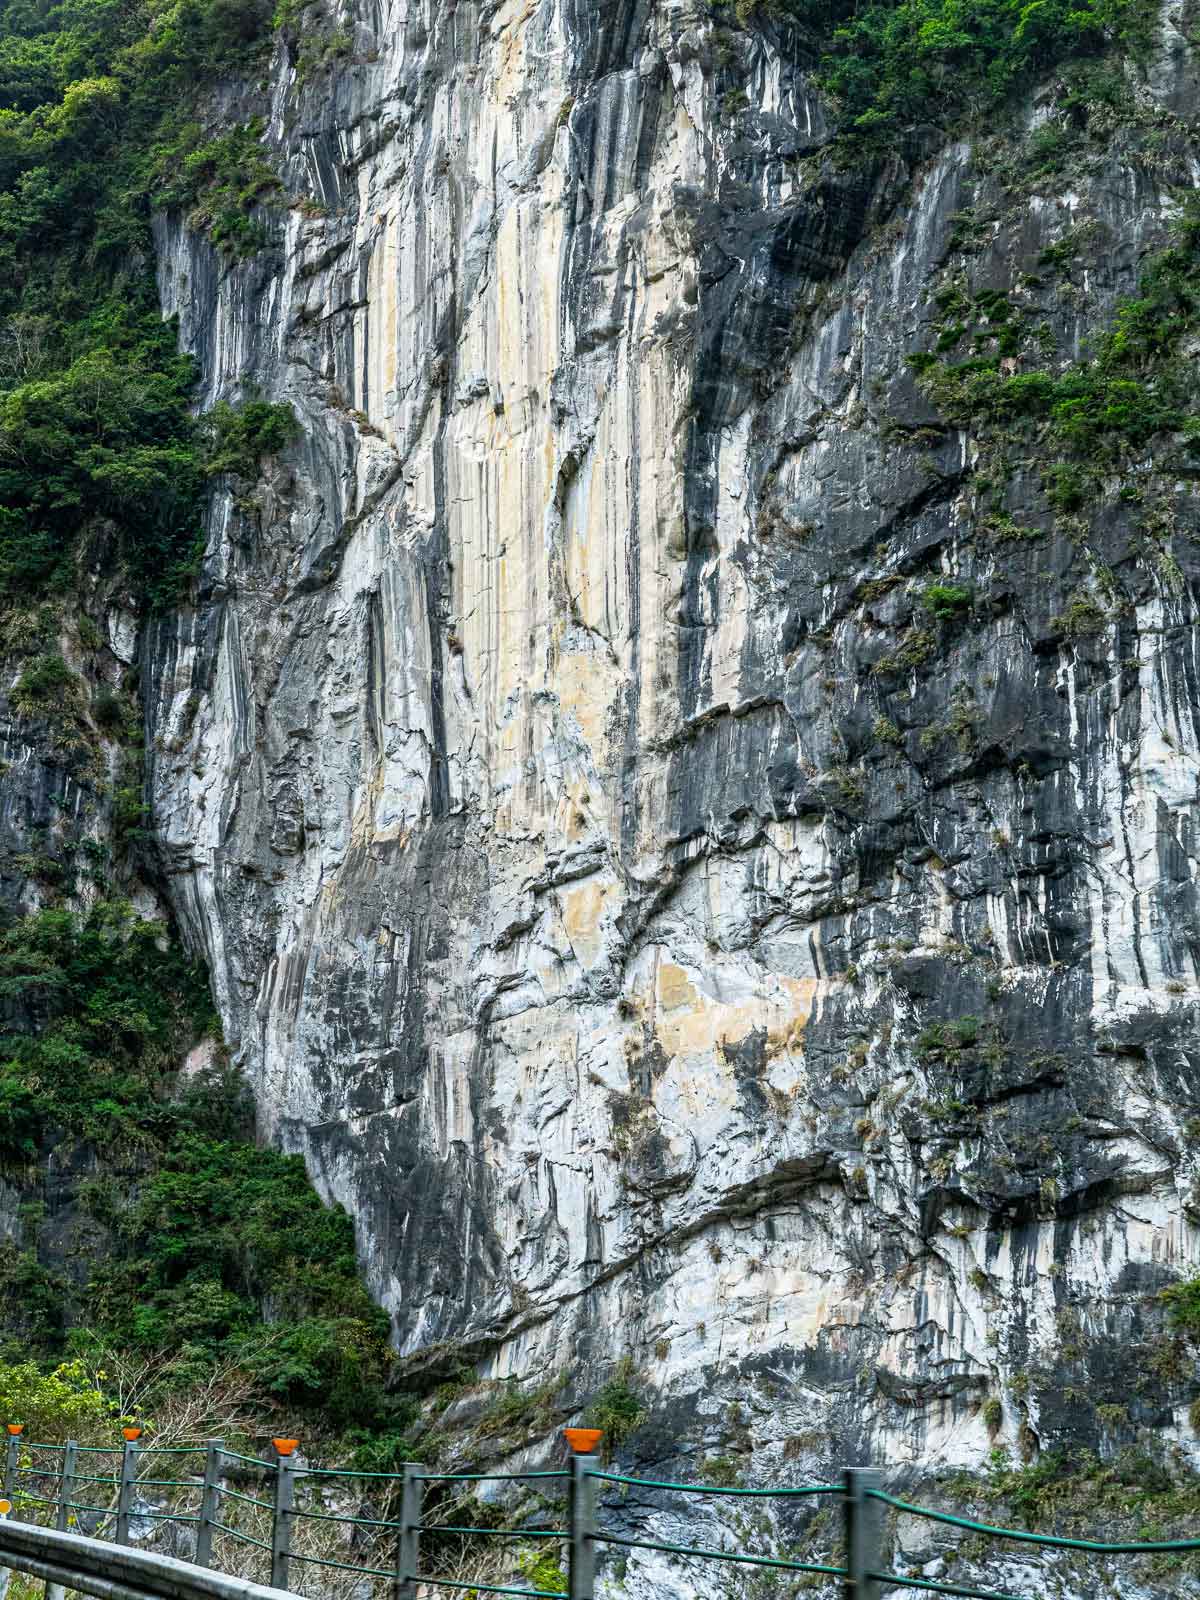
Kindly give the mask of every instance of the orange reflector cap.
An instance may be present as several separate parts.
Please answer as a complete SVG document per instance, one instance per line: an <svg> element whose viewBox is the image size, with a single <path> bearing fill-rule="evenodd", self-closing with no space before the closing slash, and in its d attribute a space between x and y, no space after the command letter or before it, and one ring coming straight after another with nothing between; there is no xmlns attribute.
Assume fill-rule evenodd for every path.
<svg viewBox="0 0 1200 1600"><path fill-rule="evenodd" d="M124 1438L129 1442L134 1442L142 1435L142 1429L138 1427L127 1427L122 1430Z"/></svg>
<svg viewBox="0 0 1200 1600"><path fill-rule="evenodd" d="M7 1423L6 1427L8 1434L15 1437L20 1435L23 1431L24 1424Z"/></svg>
<svg viewBox="0 0 1200 1600"><path fill-rule="evenodd" d="M292 1455L299 1443L298 1439L276 1438L272 1441L279 1455L286 1457Z"/></svg>
<svg viewBox="0 0 1200 1600"><path fill-rule="evenodd" d="M572 1451L578 1454L591 1454L603 1436L603 1430L591 1428L582 1428L576 1427L563 1429L564 1435Z"/></svg>
<svg viewBox="0 0 1200 1600"><path fill-rule="evenodd" d="M8 1499L0 1498L0 1516L6 1516L12 1509L11 1503Z"/></svg>

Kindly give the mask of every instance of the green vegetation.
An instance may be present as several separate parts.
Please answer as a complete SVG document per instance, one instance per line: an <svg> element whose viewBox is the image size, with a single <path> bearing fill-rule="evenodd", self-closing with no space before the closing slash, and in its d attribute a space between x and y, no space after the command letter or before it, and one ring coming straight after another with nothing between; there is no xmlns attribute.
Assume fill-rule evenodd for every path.
<svg viewBox="0 0 1200 1600"><path fill-rule="evenodd" d="M705 1459L700 1468L700 1480L715 1487L731 1488L740 1486L741 1480L738 1462L730 1456L712 1456Z"/></svg>
<svg viewBox="0 0 1200 1600"><path fill-rule="evenodd" d="M208 446L205 463L209 475L231 474L245 478L252 478L262 457L279 451L296 437L298 426L291 406L274 404L253 397L236 408L220 401L207 416Z"/></svg>
<svg viewBox="0 0 1200 1600"><path fill-rule="evenodd" d="M586 1411L584 1421L587 1426L602 1429L604 1433L604 1449L609 1453L615 1450L632 1434L646 1415L646 1407L640 1395L631 1385L633 1366L629 1358L620 1363L614 1375L593 1397Z"/></svg>
<svg viewBox="0 0 1200 1600"><path fill-rule="evenodd" d="M558 1558L554 1553L544 1549L523 1552L519 1559L520 1570L529 1587L544 1593L565 1594L568 1588L567 1577Z"/></svg>
<svg viewBox="0 0 1200 1600"><path fill-rule="evenodd" d="M107 1143L120 1139L136 1145L161 1136L166 1112L160 1098L163 1077L209 1015L206 986L173 945L162 951L163 926L137 919L124 904L104 902L82 919L65 910L48 910L0 929L0 997L7 1017L23 1019L21 1027L9 1022L0 1038L0 1157L10 1163L40 1155L48 1129L61 1128L80 1138Z"/></svg>
<svg viewBox="0 0 1200 1600"><path fill-rule="evenodd" d="M937 619L947 621L955 620L965 615L971 608L973 597L971 589L962 585L945 583L930 583L924 589L921 596L922 604Z"/></svg>
<svg viewBox="0 0 1200 1600"><path fill-rule="evenodd" d="M68 1434L84 1443L96 1438L111 1438L117 1421L115 1407L95 1386L92 1375L82 1361L75 1360L58 1365L50 1372L43 1372L36 1363L28 1361L0 1364L0 1416L6 1419L20 1419L29 1438L52 1439Z"/></svg>
<svg viewBox="0 0 1200 1600"><path fill-rule="evenodd" d="M161 320L152 270L151 211L159 205L185 206L229 253L247 253L266 242L258 204L275 189L254 122L208 139L194 110L204 85L224 70L248 71L270 36L270 10L262 0L156 0L133 8L108 0L69 0L52 7L11 0L0 6L0 609L70 587L78 543L103 523L137 590L148 598L169 598L194 559L206 476L211 471L245 470L262 418L240 430L236 470L227 465L227 440L239 434L227 414L205 429L190 415L194 364L177 350L175 329ZM206 459L206 430L215 438L215 462ZM281 420L265 434L283 438Z"/></svg>
<svg viewBox="0 0 1200 1600"><path fill-rule="evenodd" d="M952 1022L936 1022L923 1029L918 1038L916 1048L920 1057L935 1057L973 1047L978 1041L982 1025L978 1017L967 1016Z"/></svg>
<svg viewBox="0 0 1200 1600"><path fill-rule="evenodd" d="M1170 1286L1162 1292L1161 1298L1167 1307L1170 1323L1191 1337L1200 1339L1200 1277L1195 1277Z"/></svg>
<svg viewBox="0 0 1200 1600"><path fill-rule="evenodd" d="M149 220L156 206L183 207L228 255L243 255L267 243L262 202L277 190L255 121L210 135L199 114L204 86L223 73L251 73L273 30L267 0L155 0L136 8L106 0L0 3L0 603L8 646L24 661L11 696L17 712L61 723L84 715L86 688L61 655L58 598L74 590L80 553L101 546L143 602L169 601L195 562L207 484L216 474L252 478L263 455L286 446L297 428L291 410L253 397L197 420L192 411L196 368L159 312ZM358 1282L350 1219L318 1201L299 1159L256 1148L245 1098L227 1071L176 1083L182 1052L213 1025L205 981L158 923L143 921L117 896L114 866L85 848L70 860L15 860L52 891L43 911L0 927L0 1163L13 1181L72 1149L100 1175L78 1183L77 1201L107 1239L82 1284L41 1249L36 1218L26 1219L25 1245L0 1252L10 1347L55 1362L65 1351L110 1347L158 1361L163 1392L235 1363L265 1402L337 1407L343 1418L375 1427L392 1412L382 1399L386 1323ZM145 834L134 707L106 689L90 704L96 725L129 746L111 796L116 852ZM102 898L84 914L60 903L81 864ZM85 652L100 648L103 636L81 615L75 632Z"/></svg>
<svg viewBox="0 0 1200 1600"><path fill-rule="evenodd" d="M1047 442L1068 458L1045 469L1047 492L1057 510L1072 510L1084 502L1087 486L1079 462L1119 461L1157 435L1174 432L1200 439L1194 375L1183 343L1200 325L1200 196L1193 192L1183 198L1172 245L1157 255L1143 273L1138 295L1121 304L1110 327L1084 359L1070 362L1059 372L1001 370L1001 356L994 353L949 364L928 351L909 358L932 400L952 424L1008 430L1038 429Z"/></svg>
<svg viewBox="0 0 1200 1600"><path fill-rule="evenodd" d="M489 1405L475 1425L474 1436L479 1440L513 1434L544 1433L550 1430L557 1412L556 1402L567 1384L568 1374L562 1371L538 1385L524 1386L516 1379L503 1380L498 1386Z"/></svg>
<svg viewBox="0 0 1200 1600"><path fill-rule="evenodd" d="M1177 1466L1171 1469L1146 1449L1131 1448L1103 1461L1087 1450L1047 1450L1025 1465L1014 1465L1004 1447L992 1450L987 1473L983 1479L956 1473L948 1479L947 1488L970 1503L982 1503L989 1521L1011 1518L1029 1528L1095 1537L1099 1528L1107 1530L1100 1537L1150 1540L1189 1535L1200 1507L1200 1478ZM1157 1558L1172 1564L1179 1558Z"/></svg>
<svg viewBox="0 0 1200 1600"><path fill-rule="evenodd" d="M1103 630L1109 619L1104 607L1087 592L1078 592L1071 597L1064 612L1049 619L1053 631L1068 639L1076 639L1094 636Z"/></svg>
<svg viewBox="0 0 1200 1600"><path fill-rule="evenodd" d="M122 1222L130 1246L129 1258L94 1280L90 1294L91 1323L109 1340L131 1349L172 1352L176 1382L201 1376L219 1361L234 1361L256 1379L262 1392L297 1407L323 1405L342 1420L370 1421L380 1400L388 1320L370 1301L358 1278L352 1224L344 1212L325 1207L311 1188L302 1160L239 1141L223 1141L187 1133L174 1143ZM264 1326L263 1308L287 1305L287 1320Z"/></svg>
<svg viewBox="0 0 1200 1600"><path fill-rule="evenodd" d="M175 353L173 332L152 311L111 307L47 336L46 352L65 335L69 361L56 369L47 355L35 370L0 397L0 601L64 581L74 536L101 516L119 529L122 550L132 574L144 583L161 563L172 564L186 555L197 534L202 475L188 403L192 377L191 362Z"/></svg>
<svg viewBox="0 0 1200 1600"><path fill-rule="evenodd" d="M937 653L938 645L936 634L931 629L913 627L905 634L895 652L880 657L872 667L873 674L880 676L889 674L915 670L921 667Z"/></svg>
<svg viewBox="0 0 1200 1600"><path fill-rule="evenodd" d="M22 1323L11 1344L52 1361L59 1352L110 1347L165 1359L162 1387L186 1386L220 1365L235 1365L251 1378L263 1403L326 1409L344 1423L377 1426L393 1409L383 1396L387 1319L371 1302L357 1275L352 1224L344 1212L324 1206L308 1182L303 1161L254 1145L248 1101L231 1072L216 1068L180 1086L174 1073L184 1049L212 1023L206 985L159 924L143 921L120 903L101 903L85 916L50 909L0 930L0 1004L9 1020L0 1044L0 1163L14 1174L68 1143L103 1152L103 1176L80 1187L79 1203L113 1238L111 1253L96 1261L82 1290L55 1276L29 1251L6 1250L0 1273ZM88 1328L65 1331L64 1311Z"/></svg>
<svg viewBox="0 0 1200 1600"><path fill-rule="evenodd" d="M745 23L754 18L788 18L806 32L819 55L817 78L838 109L843 143L851 148L881 151L902 135L936 122L942 129L993 117L1017 91L1065 62L1093 57L1115 45L1134 57L1144 55L1150 41L1152 9L1140 0L977 0L968 7L958 0L873 0L857 5L851 0L714 0L714 7Z"/></svg>
<svg viewBox="0 0 1200 1600"><path fill-rule="evenodd" d="M157 204L188 210L193 225L207 229L215 243L231 256L242 257L255 253L270 241L265 225L253 213L280 188L280 181L265 159L262 145L263 119L257 118L207 139L200 124L192 121L176 126L155 160L153 196Z"/></svg>
<svg viewBox="0 0 1200 1600"><path fill-rule="evenodd" d="M77 690L76 679L61 656L52 651L29 660L22 669L12 694L13 704L17 710L27 715L37 715L55 708L61 708L75 699Z"/></svg>

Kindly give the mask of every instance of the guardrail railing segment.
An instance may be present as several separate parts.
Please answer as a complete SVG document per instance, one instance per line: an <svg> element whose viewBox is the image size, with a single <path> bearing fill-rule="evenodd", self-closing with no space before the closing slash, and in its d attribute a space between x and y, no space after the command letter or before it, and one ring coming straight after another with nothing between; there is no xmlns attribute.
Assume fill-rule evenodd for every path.
<svg viewBox="0 0 1200 1600"><path fill-rule="evenodd" d="M397 1473L297 1466L294 1440L277 1440L274 1462L228 1450L220 1439L195 1447L144 1447L137 1430L127 1429L118 1470L107 1474L79 1471L81 1454L106 1454L104 1446L24 1444L18 1427L10 1425L4 1477L5 1499L16 1508L34 1504L52 1509L56 1533L65 1535L77 1511L113 1527L116 1545L129 1546L133 1522L165 1520L195 1527L193 1558L191 1571L214 1567L214 1537L219 1534L255 1548L269 1558L271 1590L287 1591L293 1563L387 1580L392 1600L416 1600L418 1589L511 1596L519 1600L595 1600L597 1551L602 1547L660 1552L695 1560L840 1579L844 1600L879 1600L885 1586L972 1600L1039 1600L1036 1596L1001 1593L966 1582L889 1571L884 1561L886 1512L920 1518L994 1540L1109 1556L1200 1552L1200 1538L1145 1541L1099 1541L1003 1527L908 1502L884 1490L880 1470L847 1468L841 1483L751 1488L663 1481L606 1471L595 1451L598 1435L585 1435L588 1449L575 1448L565 1469L509 1473L443 1473L409 1462ZM630 1537L597 1525L597 1501L603 1485L692 1496L787 1501L819 1496L839 1504L843 1521L845 1565ZM504 1482L559 1483L567 1489L567 1526L480 1527L468 1522L425 1521L426 1485L467 1485ZM421 1570L429 1539L445 1538L558 1542L567 1548L565 1589L482 1581ZM385 1566L300 1551L294 1537L298 1521L365 1531L373 1541L390 1534L394 1558ZM399 1487L397 1516L353 1515L296 1504L296 1484L310 1481L316 1486ZM139 1476L139 1464L154 1453L203 1459L203 1469L188 1478ZM184 1491L200 1497L190 1509L149 1510L139 1498L143 1489ZM274 1478L269 1500L228 1484L231 1467L253 1468ZM269 1527L258 1523L253 1534L228 1519L240 1504L269 1515ZM107 1507L75 1498L77 1485L105 1484L115 1497ZM53 1497L24 1486L24 1479L42 1489L57 1483ZM61 1458L56 1469L37 1463L44 1454ZM0 1524L0 1547L9 1530Z"/></svg>

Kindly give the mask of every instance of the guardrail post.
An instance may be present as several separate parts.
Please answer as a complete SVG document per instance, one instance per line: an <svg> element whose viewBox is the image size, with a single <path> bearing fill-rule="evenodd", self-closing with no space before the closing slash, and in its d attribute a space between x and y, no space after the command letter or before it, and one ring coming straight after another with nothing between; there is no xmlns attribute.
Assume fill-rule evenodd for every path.
<svg viewBox="0 0 1200 1600"><path fill-rule="evenodd" d="M137 1472L137 1460L139 1452L138 1437L126 1437L122 1457L116 1525L116 1543L124 1545L130 1544L130 1525Z"/></svg>
<svg viewBox="0 0 1200 1600"><path fill-rule="evenodd" d="M569 1533L568 1600L594 1600L595 1576L595 1518L596 1480L589 1475L599 1467L599 1457L593 1454L572 1452L571 1459Z"/></svg>
<svg viewBox="0 0 1200 1600"><path fill-rule="evenodd" d="M883 1505L867 1491L882 1488L881 1471L865 1468L848 1468L845 1472L845 1497L844 1501L846 1562L845 1600L879 1600L881 1590L879 1582L870 1575L882 1571Z"/></svg>
<svg viewBox="0 0 1200 1600"><path fill-rule="evenodd" d="M393 1600L416 1600L423 1493L422 1476L427 1469L419 1463L404 1462L403 1468L395 1581L393 1587Z"/></svg>
<svg viewBox="0 0 1200 1600"><path fill-rule="evenodd" d="M55 1519L55 1527L62 1532L68 1531L69 1518L77 1458L77 1441L67 1440L62 1456L62 1470Z"/></svg>
<svg viewBox="0 0 1200 1600"><path fill-rule="evenodd" d="M294 1466L290 1453L278 1452L272 1536L271 1586L282 1589L287 1589L294 1493Z"/></svg>
<svg viewBox="0 0 1200 1600"><path fill-rule="evenodd" d="M14 1507L19 1473L19 1454L21 1442L21 1428L10 1424L8 1432L4 1479L4 1496Z"/></svg>
<svg viewBox="0 0 1200 1600"><path fill-rule="evenodd" d="M70 1516L71 1502L77 1459L77 1441L68 1440L63 1450L60 1483L55 1512L55 1528L61 1532L67 1532ZM65 1600L65 1586L47 1581L44 1592L45 1600Z"/></svg>
<svg viewBox="0 0 1200 1600"><path fill-rule="evenodd" d="M196 1564L206 1567L211 1565L214 1530L219 1518L219 1502L222 1472L221 1461L223 1439L212 1439L208 1443L206 1452L202 1495L197 1532L195 1556Z"/></svg>

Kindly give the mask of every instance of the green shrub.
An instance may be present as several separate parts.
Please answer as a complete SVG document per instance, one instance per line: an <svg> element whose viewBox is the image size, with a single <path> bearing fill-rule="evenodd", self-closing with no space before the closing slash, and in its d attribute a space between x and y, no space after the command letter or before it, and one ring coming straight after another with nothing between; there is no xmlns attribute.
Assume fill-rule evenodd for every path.
<svg viewBox="0 0 1200 1600"><path fill-rule="evenodd" d="M1043 476L1043 486L1048 502L1054 510L1065 513L1077 510L1086 503L1089 488L1087 477L1079 466L1066 463L1057 463L1047 468Z"/></svg>
<svg viewBox="0 0 1200 1600"><path fill-rule="evenodd" d="M631 1385L632 1361L627 1358L620 1363L614 1376L593 1397L585 1413L585 1425L603 1430L605 1450L610 1453L618 1448L636 1429L646 1414L646 1408L640 1395Z"/></svg>
<svg viewBox="0 0 1200 1600"><path fill-rule="evenodd" d="M0 1417L25 1426L26 1437L53 1442L70 1436L85 1442L101 1437L110 1438L117 1419L115 1406L96 1388L91 1375L82 1362L72 1361L58 1365L48 1372L41 1370L36 1363L27 1361L16 1364L0 1364Z"/></svg>
<svg viewBox="0 0 1200 1600"><path fill-rule="evenodd" d="M923 605L939 620L954 620L962 616L970 609L972 602L972 590L962 585L942 583L931 583L925 587L921 596Z"/></svg>
<svg viewBox="0 0 1200 1600"><path fill-rule="evenodd" d="M1160 1298L1167 1308L1170 1323L1192 1337L1200 1336L1200 1275L1170 1286L1161 1292Z"/></svg>
<svg viewBox="0 0 1200 1600"><path fill-rule="evenodd" d="M740 1474L737 1462L733 1458L726 1456L707 1457L700 1468L700 1476L704 1482L715 1487L731 1488L740 1485Z"/></svg>
<svg viewBox="0 0 1200 1600"><path fill-rule="evenodd" d="M14 701L18 708L28 713L38 711L72 696L78 682L60 654L48 653L28 662L20 674L14 692Z"/></svg>
<svg viewBox="0 0 1200 1600"><path fill-rule="evenodd" d="M981 1026L980 1019L974 1016L966 1016L951 1022L940 1021L930 1024L919 1034L916 1044L918 1056L932 1056L946 1052L954 1052L972 1047L978 1042Z"/></svg>
<svg viewBox="0 0 1200 1600"><path fill-rule="evenodd" d="M1100 633L1108 623L1108 614L1099 602L1086 592L1080 592L1071 597L1065 612L1050 619L1050 625L1053 631L1068 639L1086 638Z"/></svg>
<svg viewBox="0 0 1200 1600"><path fill-rule="evenodd" d="M161 322L156 307L141 309L101 307L75 337L92 345L54 374L19 384L0 396L0 602L35 592L61 570L69 548L91 522L105 517L119 533L122 555L134 580L152 590L164 567L186 554L198 537L202 475L190 407L194 366L176 352L172 328Z"/></svg>
<svg viewBox="0 0 1200 1600"><path fill-rule="evenodd" d="M362 1471L397 1472L405 1461L413 1458L413 1433L421 1417L421 1404L411 1396L397 1395L382 1400L369 1428L352 1428L347 1431L347 1443L351 1448L349 1466Z"/></svg>
<svg viewBox="0 0 1200 1600"><path fill-rule="evenodd" d="M199 123L190 121L173 129L169 142L157 150L152 191L156 204L188 209L193 226L207 229L216 244L227 254L238 258L252 255L266 244L269 236L255 209L280 187L280 181L265 159L262 142L263 126L261 119L255 119L207 139Z"/></svg>
<svg viewBox="0 0 1200 1600"><path fill-rule="evenodd" d="M121 902L101 902L84 917L62 910L46 910L0 929L0 995L7 1019L0 1037L0 1157L19 1158L33 1153L50 1129L55 1128L107 1142L120 1137L138 1144L162 1113L157 1093L167 1066L209 1013L208 994L200 976L173 946L163 951L164 925L139 919Z"/></svg>
<svg viewBox="0 0 1200 1600"><path fill-rule="evenodd" d="M519 1558L519 1565L522 1576L530 1587L543 1593L566 1594L568 1587L567 1578L556 1555L550 1550L542 1548L522 1552Z"/></svg>
<svg viewBox="0 0 1200 1600"><path fill-rule="evenodd" d="M254 399L235 407L220 401L207 416L208 446L205 461L206 470L213 475L229 473L246 478L254 477L263 456L276 453L293 440L298 432L298 423L290 404L274 404Z"/></svg>

